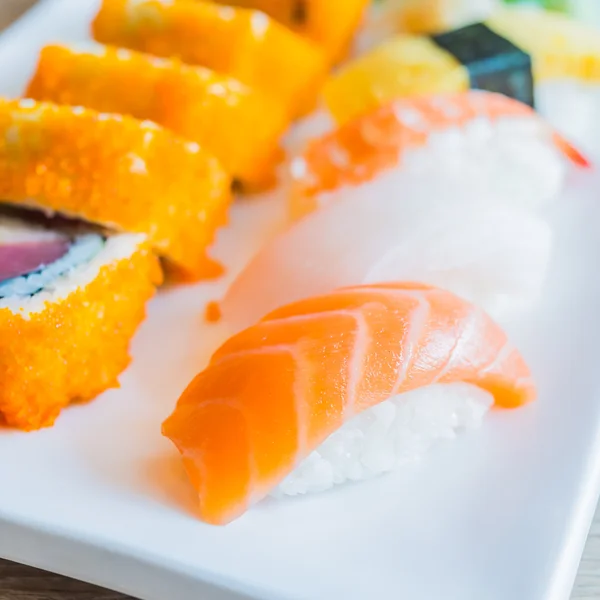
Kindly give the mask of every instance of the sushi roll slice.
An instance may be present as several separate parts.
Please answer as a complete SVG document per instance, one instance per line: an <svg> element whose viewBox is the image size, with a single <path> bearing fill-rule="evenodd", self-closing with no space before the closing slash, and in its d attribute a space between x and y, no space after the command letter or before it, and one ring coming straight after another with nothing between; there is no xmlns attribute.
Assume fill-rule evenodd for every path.
<svg viewBox="0 0 600 600"><path fill-rule="evenodd" d="M180 451L190 480L198 495L200 516L207 523L222 525L234 520L267 495L298 494L321 491L345 482L365 479L392 470L410 458L421 455L436 439L452 437L456 430L477 426L489 408L514 409L534 400L537 394L529 367L499 326L481 310L447 291L415 283L347 288L280 308L229 340L215 352L207 368L188 385L171 416L163 423L163 432Z"/></svg>
<svg viewBox="0 0 600 600"><path fill-rule="evenodd" d="M28 98L75 106L81 106L107 113L121 113L142 120L150 120L196 143L219 159L229 173L251 187L261 187L274 182L274 167L279 157L279 140L289 121L286 106L234 79L200 67L185 65L175 60L154 57L139 52L92 44L83 49L52 45L42 49L36 71L25 94Z"/></svg>
<svg viewBox="0 0 600 600"><path fill-rule="evenodd" d="M360 194L366 199L382 194L402 201L400 185L408 178L416 179L425 186L440 180L471 194L480 193L482 201L536 210L557 196L563 187L568 161L586 165L585 159L555 133L547 123L529 107L503 95L480 91L471 91L464 93L405 98L386 104L349 122L319 138L309 141L305 151L291 162L291 217L297 218L350 194Z"/></svg>
<svg viewBox="0 0 600 600"><path fill-rule="evenodd" d="M63 408L74 402L88 401L110 387L118 387L118 377L128 364L130 340L145 316L145 306L163 277L159 265L145 236L138 234L110 234L78 224L41 218L36 214L0 207L0 382L0 423L30 431L51 426Z"/></svg>
<svg viewBox="0 0 600 600"><path fill-rule="evenodd" d="M235 279L220 304L223 319L231 331L239 331L251 325L278 306L352 285L415 280L447 289L476 304L500 322L520 315L537 303L546 278L553 244L552 229L546 221L529 211L495 204L482 198L480 194L437 177L426 185L417 180L397 183L392 194L386 192L384 187L366 194L345 190L340 200L305 217L284 230L263 246Z"/></svg>
<svg viewBox="0 0 600 600"><path fill-rule="evenodd" d="M195 144L182 139L150 122L141 122L132 118L30 100L0 100L0 201L73 217L120 232L145 234L158 254L164 258L177 276L186 279L211 278L221 273L222 267L207 255L217 228L225 223L230 199L231 180L218 161Z"/></svg>
<svg viewBox="0 0 600 600"><path fill-rule="evenodd" d="M392 99L404 96L463 91L469 88L500 92L537 108L536 87L550 79L568 79L584 82L597 81L600 77L600 33L595 29L556 13L525 8L507 7L496 11L484 22L476 23L454 30L426 36L402 34L393 37L343 67L326 83L323 93L323 102L337 122L345 122L352 117Z"/></svg>
<svg viewBox="0 0 600 600"><path fill-rule="evenodd" d="M366 9L371 0L221 0L216 0L219 4L233 5L262 11L292 30L316 42L325 50L330 62L336 62L344 57L350 46L352 39L362 20Z"/></svg>
<svg viewBox="0 0 600 600"><path fill-rule="evenodd" d="M328 65L323 51L316 44L294 33L261 12L231 7L223 7L210 2L198 2L162 0L105 0L92 25L93 37L99 42L127 48L166 58L177 58L188 64L203 66L228 75L253 88L264 92L284 105L293 117L312 109L320 87L325 78Z"/></svg>

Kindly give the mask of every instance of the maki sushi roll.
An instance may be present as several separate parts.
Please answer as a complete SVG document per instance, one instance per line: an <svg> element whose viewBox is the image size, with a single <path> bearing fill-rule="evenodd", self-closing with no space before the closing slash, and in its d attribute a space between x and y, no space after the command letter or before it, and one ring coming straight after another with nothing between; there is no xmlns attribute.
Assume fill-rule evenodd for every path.
<svg viewBox="0 0 600 600"><path fill-rule="evenodd" d="M221 273L221 267L207 254L217 229L225 223L230 199L231 180L217 160L199 147L150 122L141 122L129 117L100 113L79 107L60 106L31 100L1 100L0 105L0 198L5 202L77 218L118 232L144 234L157 254L166 259L166 264L179 278L198 279L213 277Z"/></svg>
<svg viewBox="0 0 600 600"><path fill-rule="evenodd" d="M79 223L43 218L39 214L0 206L0 382L0 421L9 426L30 430L51 426L62 409L74 402L87 401L109 388L118 386L118 376L129 364L129 342L145 316L145 306L162 278L160 267L145 236L138 234L111 234Z"/></svg>
<svg viewBox="0 0 600 600"><path fill-rule="evenodd" d="M371 1L368 0L215 0L221 4L231 4L264 12L294 31L316 42L325 50L330 62L336 62L344 57Z"/></svg>
<svg viewBox="0 0 600 600"><path fill-rule="evenodd" d="M324 52L313 42L289 30L263 13L253 10L220 6L210 2L174 2L167 0L143 0L133 3L126 0L105 0L92 25L93 36L99 42L127 48L166 58L177 58L188 64L203 66L231 76L250 87L264 92L284 105L294 117L311 109L327 70L327 63Z"/></svg>
<svg viewBox="0 0 600 600"><path fill-rule="evenodd" d="M201 67L185 65L176 60L160 58L128 50L94 44L82 49L53 45L42 49L36 71L25 93L26 97L65 105L82 106L102 112L124 114L143 120L150 120L197 144L220 160L226 170L249 187L264 187L274 182L274 169L280 154L279 140L290 121L286 106L261 92L251 88L232 78Z"/></svg>

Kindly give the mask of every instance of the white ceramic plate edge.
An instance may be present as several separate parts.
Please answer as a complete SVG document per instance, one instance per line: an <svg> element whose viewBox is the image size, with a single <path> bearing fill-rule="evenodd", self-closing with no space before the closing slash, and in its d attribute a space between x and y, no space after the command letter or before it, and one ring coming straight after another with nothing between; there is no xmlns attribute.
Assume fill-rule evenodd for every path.
<svg viewBox="0 0 600 600"><path fill-rule="evenodd" d="M164 600L175 596L179 599L226 600L245 597L242 592L225 590L226 582L211 582L200 574L187 573L172 565L152 560L151 556L133 555L117 548L102 548L90 540L66 537L59 531L55 532L38 527L33 523L17 523L5 516L0 515L0 554L5 558L79 579L151 600ZM573 515L569 536L565 542L560 563L548 588L548 600L565 600L569 596L600 492L600 436L597 436L587 466L586 488L580 492L579 511ZM43 20L38 18L55 0L40 0L39 4L28 12L1 35L3 43L18 42L20 31L43 29ZM97 576L101 573L111 573L110 580ZM257 597L267 599L262 591ZM600 402L600 391L595 394Z"/></svg>

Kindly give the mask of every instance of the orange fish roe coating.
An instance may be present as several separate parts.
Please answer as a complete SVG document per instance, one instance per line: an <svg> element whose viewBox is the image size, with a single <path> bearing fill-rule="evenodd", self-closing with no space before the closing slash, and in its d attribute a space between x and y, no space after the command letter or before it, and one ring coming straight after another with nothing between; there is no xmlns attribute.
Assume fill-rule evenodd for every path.
<svg viewBox="0 0 600 600"><path fill-rule="evenodd" d="M283 103L293 116L306 112L313 107L319 88L327 73L327 63L324 52L314 43L294 33L261 12L229 7L222 7L209 2L146 0L131 2L127 0L105 0L92 25L93 36L97 41L144 52L161 57L175 57L189 64L200 65L231 76L253 88L260 90Z"/></svg>
<svg viewBox="0 0 600 600"><path fill-rule="evenodd" d="M169 259L186 278L198 279L216 276L222 272L221 266L206 255L217 228L225 223L231 197L229 177L215 158L202 151L197 144L188 142L151 123L143 123L128 117L106 115L87 110L25 100L18 101L0 100L0 198L8 202L48 209L121 231L146 234L159 254Z"/></svg>
<svg viewBox="0 0 600 600"><path fill-rule="evenodd" d="M232 4L237 6L259 10L269 15L294 31L318 43L326 52L330 62L336 62L344 57L355 33L359 26L366 8L370 4L370 0L215 0L221 4Z"/></svg>
<svg viewBox="0 0 600 600"><path fill-rule="evenodd" d="M145 317L145 304L152 296L162 277L158 261L147 244L141 244L130 257L114 261L102 267L91 283L76 289L58 301L46 304L44 310L24 316L0 305L0 414L9 426L30 430L51 426L63 408L73 402L90 400L107 389L118 387L118 377L130 362L129 349L130 340Z"/></svg>
<svg viewBox="0 0 600 600"><path fill-rule="evenodd" d="M254 186L260 186L262 182L271 182L279 140L290 121L282 104L228 76L217 74L205 68L185 65L178 61L160 58L128 50L92 44L90 49L80 51L60 46L48 46L42 50L36 72L29 85L26 95L31 98L76 106L84 106L98 111L130 115L139 119L153 121L199 144L218 158L232 175Z"/></svg>
<svg viewBox="0 0 600 600"><path fill-rule="evenodd" d="M205 321L208 323L216 323L220 321L222 317L222 312L219 303L215 301L211 301L206 305L205 312Z"/></svg>

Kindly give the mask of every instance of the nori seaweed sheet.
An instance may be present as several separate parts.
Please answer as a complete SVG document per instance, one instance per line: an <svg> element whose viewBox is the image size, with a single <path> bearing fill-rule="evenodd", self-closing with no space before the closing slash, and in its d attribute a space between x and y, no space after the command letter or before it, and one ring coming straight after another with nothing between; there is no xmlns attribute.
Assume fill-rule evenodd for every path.
<svg viewBox="0 0 600 600"><path fill-rule="evenodd" d="M492 30L482 23L478 23L430 37L438 46L451 54L468 70L471 88L500 93L522 102L532 107L535 105L533 76L531 56Z"/></svg>

